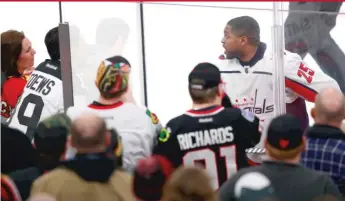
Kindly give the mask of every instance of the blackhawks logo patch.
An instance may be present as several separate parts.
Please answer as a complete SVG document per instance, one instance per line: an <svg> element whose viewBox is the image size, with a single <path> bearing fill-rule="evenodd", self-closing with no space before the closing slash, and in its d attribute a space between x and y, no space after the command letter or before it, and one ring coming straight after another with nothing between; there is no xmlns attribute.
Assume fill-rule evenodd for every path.
<svg viewBox="0 0 345 201"><path fill-rule="evenodd" d="M159 120L156 114L151 112L151 111L147 109L146 114L150 117L153 124L158 124L159 122Z"/></svg>
<svg viewBox="0 0 345 201"><path fill-rule="evenodd" d="M160 133L158 139L160 142L165 142L170 138L170 134L167 129L165 129L163 128Z"/></svg>

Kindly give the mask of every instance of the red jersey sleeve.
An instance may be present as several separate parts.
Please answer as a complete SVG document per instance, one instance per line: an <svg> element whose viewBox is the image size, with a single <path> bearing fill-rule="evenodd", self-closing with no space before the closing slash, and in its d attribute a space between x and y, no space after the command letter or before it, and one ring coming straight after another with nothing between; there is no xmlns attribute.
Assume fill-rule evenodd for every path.
<svg viewBox="0 0 345 201"><path fill-rule="evenodd" d="M14 77L10 78L6 81L5 82L2 87L1 98L1 107L2 105L1 115L6 118L10 118L11 110L16 106L18 99L22 94L25 86L27 82L26 79L22 78L17 78Z"/></svg>

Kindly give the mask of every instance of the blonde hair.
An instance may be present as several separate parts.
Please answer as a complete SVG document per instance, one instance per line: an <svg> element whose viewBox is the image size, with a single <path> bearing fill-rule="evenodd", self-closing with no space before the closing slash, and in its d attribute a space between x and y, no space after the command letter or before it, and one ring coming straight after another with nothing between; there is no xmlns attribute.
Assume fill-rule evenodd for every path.
<svg viewBox="0 0 345 201"><path fill-rule="evenodd" d="M216 201L216 195L211 185L209 176L207 174L204 169L195 167L179 167L171 176L165 185L163 191L163 199L161 200L168 201Z"/></svg>

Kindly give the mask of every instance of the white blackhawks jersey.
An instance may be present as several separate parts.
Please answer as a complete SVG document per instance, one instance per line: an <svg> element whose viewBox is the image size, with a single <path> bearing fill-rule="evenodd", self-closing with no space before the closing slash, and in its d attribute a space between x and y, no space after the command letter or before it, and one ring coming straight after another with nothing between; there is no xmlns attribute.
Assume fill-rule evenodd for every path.
<svg viewBox="0 0 345 201"><path fill-rule="evenodd" d="M60 61L45 60L33 71L24 89L23 93L19 99L15 109L12 115L9 123L9 127L15 128L21 131L27 135L31 140L35 130L39 122L55 114L60 111L63 111L63 104L62 85L61 76Z"/></svg>
<svg viewBox="0 0 345 201"><path fill-rule="evenodd" d="M142 108L134 104L121 102L111 105L102 105L98 102L94 102L87 107L77 107L77 106L68 108L67 114L72 120L81 115L87 113L94 113L105 119L108 129L116 129L121 136L123 147L123 167L126 171L131 172L133 171L139 159L150 156L156 139L162 129L162 127L156 115L146 108Z"/></svg>
<svg viewBox="0 0 345 201"><path fill-rule="evenodd" d="M273 79L272 75L273 69L273 65L272 54L266 50L266 45L261 43L256 54L252 60L252 61L244 63L239 61L238 59L230 59L220 60L216 63L221 72L223 81L226 83L225 90L233 105L243 109L249 110L256 114L261 119L261 130L266 123L263 121L272 119L274 114L273 85ZM286 94L286 103L291 103L296 100L299 96L310 102L314 102L316 94L323 88L332 87L339 88L337 82L321 71L317 71L312 67L308 66L301 58L299 55L284 50L284 63Z"/></svg>

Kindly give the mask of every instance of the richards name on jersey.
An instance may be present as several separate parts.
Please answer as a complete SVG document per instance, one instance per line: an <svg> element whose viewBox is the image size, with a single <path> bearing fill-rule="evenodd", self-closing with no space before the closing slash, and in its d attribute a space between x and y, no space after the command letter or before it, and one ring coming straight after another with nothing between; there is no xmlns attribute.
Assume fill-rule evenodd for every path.
<svg viewBox="0 0 345 201"><path fill-rule="evenodd" d="M49 79L40 74L39 75L34 73L30 76L30 78L26 86L26 88L30 89L39 93L46 96L47 95L51 92L53 86L54 87L55 85L55 81L51 79Z"/></svg>
<svg viewBox="0 0 345 201"><path fill-rule="evenodd" d="M234 139L233 128L230 126L226 126L228 127L212 128L214 129L196 131L177 135L178 142L181 150L186 150L213 145L216 145L228 143L234 141Z"/></svg>

